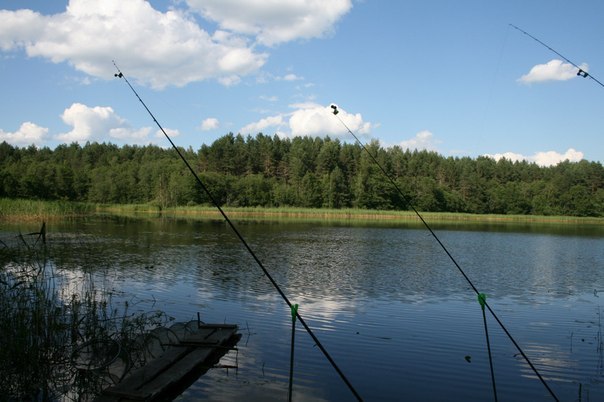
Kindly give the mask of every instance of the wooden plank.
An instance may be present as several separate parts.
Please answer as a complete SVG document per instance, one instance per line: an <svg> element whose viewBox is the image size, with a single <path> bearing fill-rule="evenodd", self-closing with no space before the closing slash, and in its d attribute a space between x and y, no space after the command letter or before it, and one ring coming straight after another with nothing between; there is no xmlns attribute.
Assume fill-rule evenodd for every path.
<svg viewBox="0 0 604 402"><path fill-rule="evenodd" d="M226 353L225 351L237 343L241 336L234 331L227 337L223 337L221 344L225 347L199 347L194 349L169 370L164 372L153 381L145 385L144 389L152 390L151 400L162 396L175 389L185 381L189 381L188 386L219 361L222 356Z"/></svg>
<svg viewBox="0 0 604 402"><path fill-rule="evenodd" d="M241 336L237 334L238 326L230 324L212 324L202 326L199 330L186 336L182 344L173 346L158 358L151 361L143 367L135 371L121 382L115 386L105 390L104 395L118 399L123 398L130 400L151 400L162 395L170 389L177 388L178 383L186 377L197 370L198 376L202 374L225 353L225 345L229 347L236 343Z"/></svg>
<svg viewBox="0 0 604 402"><path fill-rule="evenodd" d="M189 333L184 336L184 338L176 343L164 343L163 346L177 346L181 345L190 346L217 346L236 331L236 329L219 327L212 327L208 328L202 328L194 333Z"/></svg>
<svg viewBox="0 0 604 402"><path fill-rule="evenodd" d="M144 392L140 392L136 390L118 390L111 388L103 391L103 395L99 398L95 399L95 402L101 402L105 401L109 402L120 401L147 401L147 398Z"/></svg>
<svg viewBox="0 0 604 402"><path fill-rule="evenodd" d="M144 384L138 391L144 394L148 400L152 400L166 390L172 387L177 383L185 376L197 367L202 366L213 351L211 348L201 347L203 348L196 348L186 355L168 370L164 371L157 377L151 381Z"/></svg>
<svg viewBox="0 0 604 402"><path fill-rule="evenodd" d="M199 327L199 329L210 328L222 328L238 329L238 326L235 324L201 324Z"/></svg>
<svg viewBox="0 0 604 402"><path fill-rule="evenodd" d="M152 380L159 375L163 371L169 368L184 356L190 352L190 348L186 347L176 347L168 350L159 357L150 361L148 364L132 372L132 374L123 379L120 383L104 391L105 393L117 396L126 397L131 397L138 400L140 397L137 391L144 383Z"/></svg>
<svg viewBox="0 0 604 402"><path fill-rule="evenodd" d="M199 331L188 335L183 339L182 343L189 344L193 344L197 343L203 345L207 345L214 344L218 345L223 342L229 338L236 332L237 328L229 328L218 327L214 328L203 328Z"/></svg>

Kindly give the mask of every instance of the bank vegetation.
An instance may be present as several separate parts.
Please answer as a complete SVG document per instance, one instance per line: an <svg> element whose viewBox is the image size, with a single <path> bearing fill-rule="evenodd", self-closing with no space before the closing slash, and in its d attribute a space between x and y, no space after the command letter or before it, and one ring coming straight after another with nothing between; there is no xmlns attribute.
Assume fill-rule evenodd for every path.
<svg viewBox="0 0 604 402"><path fill-rule="evenodd" d="M313 137L284 138L259 134L254 137L228 134L196 150L189 148L181 151L222 206L231 207L358 209L362 210L401 211L409 210L412 205L420 211L479 214L603 217L604 213L604 169L601 163L583 160L579 162L565 161L549 168L524 161L496 160L486 157L444 157L434 152L404 150L397 146L385 148L372 141L367 147L394 180L403 193L397 192L358 144L342 142L336 139ZM100 204L144 204L163 210L181 206L209 205L209 199L173 150L153 145L137 146L96 143L61 145L55 148L15 147L4 142L0 144L0 198Z"/></svg>

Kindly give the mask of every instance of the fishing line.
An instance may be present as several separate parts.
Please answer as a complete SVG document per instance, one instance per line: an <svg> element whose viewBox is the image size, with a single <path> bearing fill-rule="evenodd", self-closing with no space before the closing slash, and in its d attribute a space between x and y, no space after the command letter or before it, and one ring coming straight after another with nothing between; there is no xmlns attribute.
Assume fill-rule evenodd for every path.
<svg viewBox="0 0 604 402"><path fill-rule="evenodd" d="M162 132L173 148L189 170L211 201L213 205L217 208L224 219L240 241L244 246L282 298L291 309L293 305L284 293L238 230L213 196L206 185L202 181L155 117L114 61L113 63L118 72L114 76L118 78L123 78L132 91ZM341 370L325 348L304 320L296 309L295 315L321 351L359 402L363 400L359 394Z"/></svg>
<svg viewBox="0 0 604 402"><path fill-rule="evenodd" d="M592 75L588 73L576 64L561 54L554 49L532 35L518 27L510 23L509 25L514 28L526 35L545 47L559 56L567 62L572 65L578 69L577 76L580 76L584 78L590 78L600 85L600 86L604 87L604 84L597 79Z"/></svg>
<svg viewBox="0 0 604 402"><path fill-rule="evenodd" d="M292 322L291 344L290 347L290 366L289 379L288 398L288 402L292 402L293 380L294 363L295 345L295 334L296 330L295 327L296 319L296 315L298 308L298 304L294 304L291 308Z"/></svg>
<svg viewBox="0 0 604 402"><path fill-rule="evenodd" d="M338 115L339 111L337 106L332 103L331 107L335 116L367 154L378 167L384 175L411 209L415 213L422 223L439 245L477 295L481 294L477 288L444 244L436 234L427 222L405 195L392 177L379 162L375 157ZM535 374L537 376L553 398L557 401L559 400L553 391L545 381L536 368L505 326L485 300L484 304L507 336Z"/></svg>
<svg viewBox="0 0 604 402"><path fill-rule="evenodd" d="M483 324L485 331L486 341L489 360L490 370L493 389L494 397L494 401L498 402L498 396L496 388L496 383L493 365L493 361L490 342L485 309L486 295L482 293L478 295L478 300L481 307L482 314L483 320Z"/></svg>

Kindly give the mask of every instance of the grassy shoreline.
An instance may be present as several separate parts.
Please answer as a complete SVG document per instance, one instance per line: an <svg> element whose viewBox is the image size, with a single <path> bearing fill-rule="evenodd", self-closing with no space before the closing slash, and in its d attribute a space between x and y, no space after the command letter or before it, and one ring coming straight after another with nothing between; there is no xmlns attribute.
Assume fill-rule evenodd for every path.
<svg viewBox="0 0 604 402"><path fill-rule="evenodd" d="M65 201L46 201L23 199L14 199L0 198L0 221L36 221L60 219L89 215L95 212L95 205L86 203Z"/></svg>
<svg viewBox="0 0 604 402"><path fill-rule="evenodd" d="M414 211L394 211L351 209L343 209L339 210L329 209L273 208L224 208L227 215L239 218L264 219L269 220L276 219L303 218L342 221L390 221L421 222ZM604 218L595 218L560 216L507 215L436 212L420 212L421 216L427 220L441 222L474 222L479 223L502 222L567 223L578 224L576 223L604 224ZM215 217L220 217L220 213L215 208L209 207L196 208L188 207L179 207L166 210L162 214L180 216L197 215Z"/></svg>
<svg viewBox="0 0 604 402"><path fill-rule="evenodd" d="M220 212L213 206L182 206L162 209L153 204L98 204L62 201L47 201L0 199L0 222L54 220L92 216L106 214L141 216L154 215L168 217L180 217L206 219L221 219ZM420 222L414 211L390 211L351 209L270 208L247 208L224 207L223 209L228 216L237 219L262 220L321 220L339 222L389 221ZM604 218L592 217L517 215L476 214L437 212L420 212L423 218L432 222L447 223L519 223L604 225Z"/></svg>

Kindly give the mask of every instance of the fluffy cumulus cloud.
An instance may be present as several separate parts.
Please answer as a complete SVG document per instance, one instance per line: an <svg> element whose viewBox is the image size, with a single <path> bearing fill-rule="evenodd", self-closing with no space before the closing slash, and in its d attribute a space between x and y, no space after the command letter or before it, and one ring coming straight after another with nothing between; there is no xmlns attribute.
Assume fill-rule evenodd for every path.
<svg viewBox="0 0 604 402"><path fill-rule="evenodd" d="M0 142L4 141L16 146L25 146L32 145L41 146L44 141L46 140L48 132L48 128L42 127L30 122L23 122L17 131L13 132L6 132L0 129Z"/></svg>
<svg viewBox="0 0 604 402"><path fill-rule="evenodd" d="M554 59L545 64L540 64L532 67L528 74L522 76L518 81L528 84L536 82L555 81L562 81L569 80L576 77L579 70L571 64L562 62L562 60ZM580 67L582 71L588 72L588 64L583 64Z"/></svg>
<svg viewBox="0 0 604 402"><path fill-rule="evenodd" d="M14 11L0 10L0 51L24 49L28 56L45 58L55 63L67 62L76 69L94 77L108 79L116 72L111 60L116 61L127 76L135 78L141 83L159 89L169 86L183 86L196 81L215 79L225 85L237 84L243 76L256 72L266 63L268 53L257 50L258 44L273 45L301 38L317 38L331 32L336 22L352 8L351 0L232 0L189 0L185 3L175 1L170 10L163 12L154 9L150 2L143 0L70 0L64 12L46 16L28 9ZM219 28L211 33L202 28L196 19L196 15L217 23ZM284 79L297 79L292 74Z"/></svg>
<svg viewBox="0 0 604 402"><path fill-rule="evenodd" d="M354 114L349 113L342 109L338 109L339 113L336 118L333 114L333 109L329 106L323 106L311 103L309 104L298 104L293 106L297 108L290 117L289 122L292 136L323 136L327 135L334 136L347 136L348 132L344 124L354 133L361 136L368 135L372 128L371 123L364 122L360 113Z"/></svg>
<svg viewBox="0 0 604 402"><path fill-rule="evenodd" d="M266 61L267 54L256 52L244 39L227 34L211 35L200 27L190 15L177 9L161 12L153 8L149 2L142 0L70 0L65 12L52 15L42 15L30 10L0 11L0 49L7 51L23 48L29 57L43 57L55 63L68 62L78 70L95 77L112 78L115 69L111 61L115 59L122 70L142 83L159 89L169 85L183 86L191 82L207 79L216 79L226 84L236 83L242 76L258 70Z"/></svg>
<svg viewBox="0 0 604 402"><path fill-rule="evenodd" d="M267 128L278 134L284 136L319 136L344 137L350 135L344 124L354 133L358 136L366 136L370 134L372 127L371 123L363 121L361 114L351 114L340 108L336 119L333 113L332 105L324 106L314 103L292 104L291 107L295 110L290 113L274 115L262 119L257 122L251 123L247 125L239 131L243 134L256 134L261 131L266 134Z"/></svg>
<svg viewBox="0 0 604 402"><path fill-rule="evenodd" d="M216 129L219 127L219 120L215 118L207 118L202 121L202 122L200 126L200 129L204 131L208 131Z"/></svg>
<svg viewBox="0 0 604 402"><path fill-rule="evenodd" d="M187 4L206 18L217 23L222 29L255 37L258 43L270 46L297 39L307 39L321 37L331 32L336 22L351 10L352 0L285 0L187 0Z"/></svg>
<svg viewBox="0 0 604 402"><path fill-rule="evenodd" d="M246 134L250 134L254 135L259 133L263 133L267 134L264 130L272 128L273 132L282 133L281 129L285 126L285 123L283 115L277 115L275 116L270 116L262 119L256 122L251 123L241 128L240 132Z"/></svg>
<svg viewBox="0 0 604 402"><path fill-rule="evenodd" d="M431 132L427 130L419 131L412 139L401 141L399 144L401 148L415 150L413 149L422 150L427 150L434 151L437 149L437 145L441 141L436 140Z"/></svg>
<svg viewBox="0 0 604 402"><path fill-rule="evenodd" d="M20 10L16 11L0 10L0 50L7 51L20 47L25 46L33 40L43 34L44 28L44 22L40 15L30 10Z"/></svg>
<svg viewBox="0 0 604 402"><path fill-rule="evenodd" d="M571 162L577 162L583 159L584 155L583 153L572 148L570 148L564 153L559 153L555 151L538 152L531 156L525 156L521 154L510 152L495 154L486 154L485 156L498 160L504 158L511 161L524 161L533 162L541 166L552 166L557 164L560 162L567 160Z"/></svg>
<svg viewBox="0 0 604 402"><path fill-rule="evenodd" d="M150 127L138 128L133 128L110 107L106 107L100 106L92 107L79 103L74 103L64 111L61 117L64 123L72 127L70 131L59 134L54 138L65 143L78 142L116 140L125 142L141 144L147 144L151 142L149 136L152 131Z"/></svg>

